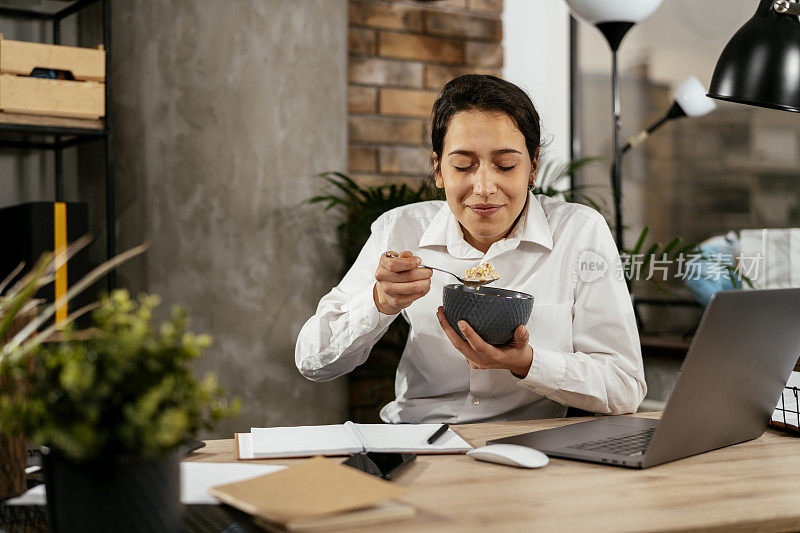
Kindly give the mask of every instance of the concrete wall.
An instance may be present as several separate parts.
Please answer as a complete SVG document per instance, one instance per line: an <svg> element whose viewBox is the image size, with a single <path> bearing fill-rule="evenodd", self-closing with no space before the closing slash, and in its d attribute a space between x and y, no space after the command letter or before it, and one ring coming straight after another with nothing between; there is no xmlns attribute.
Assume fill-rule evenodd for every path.
<svg viewBox="0 0 800 533"><path fill-rule="evenodd" d="M148 239L152 245L145 257L122 269L120 284L161 294L166 307L180 302L189 309L195 331L210 333L217 341L197 370L214 370L227 390L243 397L245 408L239 419L222 424L216 433L223 436L258 425L303 424L342 422L345 410L344 381L325 384L306 382L293 364L295 337L323 294L335 284L340 265L329 218L321 218L321 209L298 205L321 190L315 172L346 169L346 2L342 0L131 0L114 3L114 93L118 232L121 250ZM81 170L92 175L102 152L83 153ZM82 188L89 197L94 194L86 182Z"/></svg>
<svg viewBox="0 0 800 533"><path fill-rule="evenodd" d="M113 2L113 55L118 249L124 249L146 240L152 243L148 253L120 270L119 285L161 294L164 312L175 302L187 306L196 331L210 333L216 341L197 371L215 370L226 389L243 397L245 407L239 419L223 423L213 435L222 435L260 425L342 422L346 412L344 380L324 385L305 381L292 364L295 338L304 321L314 312L317 300L335 284L340 265L331 220L318 208L298 205L320 191L321 180L312 177L321 170L346 170L346 64L347 8L345 0L129 0ZM97 263L105 254L105 203L102 142L65 150L65 199L88 201L95 240L90 253ZM38 151L0 150L0 206L54 198L52 154ZM64 44L95 46L102 41L97 6L62 25ZM0 19L0 30L7 38L48 42L51 37L49 24ZM19 0L8 4L52 11L64 4L47 0Z"/></svg>

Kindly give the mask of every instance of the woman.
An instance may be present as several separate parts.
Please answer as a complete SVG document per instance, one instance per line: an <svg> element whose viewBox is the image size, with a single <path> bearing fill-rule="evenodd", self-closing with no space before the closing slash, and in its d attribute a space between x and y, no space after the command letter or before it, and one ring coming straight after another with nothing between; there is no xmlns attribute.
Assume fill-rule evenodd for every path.
<svg viewBox="0 0 800 533"><path fill-rule="evenodd" d="M445 189L446 202L423 202L390 210L374 222L368 242L340 284L321 300L316 313L302 328L296 346L296 367L310 380L327 381L347 373L366 360L372 347L399 313L410 323L410 334L396 374L396 398L380 411L385 422L463 422L563 417L568 405L599 413L616 414L635 411L646 393L639 342L631 302L624 282L615 272L619 259L611 234L602 216L591 208L528 193L535 181L541 140L539 117L529 97L518 87L497 77L471 74L455 78L444 87L433 107L432 138L435 186ZM464 321L458 324L468 341L463 340L445 320L441 306L443 285L455 282L449 275L418 267L421 262L457 273L488 262L502 275L499 286L535 295L534 310L527 326L520 325L509 345L497 347L486 344ZM605 276L583 276L579 269L586 255L608 266ZM399 253L397 259L385 256L386 250Z"/></svg>

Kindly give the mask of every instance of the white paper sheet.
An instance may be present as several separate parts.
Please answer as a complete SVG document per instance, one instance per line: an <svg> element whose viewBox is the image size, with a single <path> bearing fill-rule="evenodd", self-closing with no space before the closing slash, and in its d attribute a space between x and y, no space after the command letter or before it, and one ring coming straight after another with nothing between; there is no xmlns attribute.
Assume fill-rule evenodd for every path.
<svg viewBox="0 0 800 533"><path fill-rule="evenodd" d="M23 506L46 505L46 499L45 486L41 484L30 489L21 495L6 502L6 505L19 505Z"/></svg>
<svg viewBox="0 0 800 533"><path fill-rule="evenodd" d="M184 462L180 463L181 486L181 503L186 504L216 504L220 502L208 494L208 488L218 485L226 484L276 472L287 467L279 465L268 465L233 463L217 463ZM46 505L46 494L44 484L32 488L20 496L7 501L6 505Z"/></svg>
<svg viewBox="0 0 800 533"><path fill-rule="evenodd" d="M279 471L287 467L280 465L269 465L234 463L217 463L181 462L181 501L185 504L216 504L220 502L208 494L208 489L215 486L240 481Z"/></svg>

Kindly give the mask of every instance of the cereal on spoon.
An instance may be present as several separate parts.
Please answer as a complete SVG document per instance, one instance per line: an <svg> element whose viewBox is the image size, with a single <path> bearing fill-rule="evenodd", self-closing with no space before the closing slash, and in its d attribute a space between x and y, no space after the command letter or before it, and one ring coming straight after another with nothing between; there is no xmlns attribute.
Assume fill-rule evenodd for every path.
<svg viewBox="0 0 800 533"><path fill-rule="evenodd" d="M500 278L499 274L492 265L488 263L483 264L473 268L467 269L465 279L468 281L491 281Z"/></svg>

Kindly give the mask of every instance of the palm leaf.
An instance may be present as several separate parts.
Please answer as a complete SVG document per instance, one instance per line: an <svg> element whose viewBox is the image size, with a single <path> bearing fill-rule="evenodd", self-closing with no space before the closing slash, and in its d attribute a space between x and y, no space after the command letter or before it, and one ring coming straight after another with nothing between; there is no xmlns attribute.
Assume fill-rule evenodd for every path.
<svg viewBox="0 0 800 533"><path fill-rule="evenodd" d="M679 237L675 237L664 247L663 252L664 254L668 256L674 247L678 245L683 240Z"/></svg>
<svg viewBox="0 0 800 533"><path fill-rule="evenodd" d="M369 201L369 198L364 196L363 192L359 189L354 189L348 186L348 184L337 181L329 177L326 177L326 181L327 181L335 187L341 191L350 199L352 203L357 204L361 204L365 201Z"/></svg>
<svg viewBox="0 0 800 533"><path fill-rule="evenodd" d="M650 262L660 247L659 243L653 243L644 254L642 265L642 268L646 268L650 263Z"/></svg>
<svg viewBox="0 0 800 533"><path fill-rule="evenodd" d="M5 289L17 275L21 272L25 265L25 261L19 263L19 265L13 269L11 273L0 283L0 294L2 294Z"/></svg>
<svg viewBox="0 0 800 533"><path fill-rule="evenodd" d="M594 200L590 198L586 197L584 197L583 199L582 197L583 203L585 203L597 211L602 213L603 211L602 207Z"/></svg>
<svg viewBox="0 0 800 533"><path fill-rule="evenodd" d="M78 318L95 309L102 305L98 302L93 302L71 313L62 321L51 325L41 332L31 338L15 351L11 352L8 360L13 363L24 357L39 346L43 342L51 340L55 332L62 328L64 324L68 324L73 322Z"/></svg>
<svg viewBox="0 0 800 533"><path fill-rule="evenodd" d="M592 163L598 162L604 160L604 158L599 156L590 156L573 160L568 162L566 166L565 173L567 175L571 175L585 166Z"/></svg>
<svg viewBox="0 0 800 533"><path fill-rule="evenodd" d="M631 255L638 255L642 247L647 235L649 231L649 227L645 226L641 232L634 246L631 251L630 250Z"/></svg>
<svg viewBox="0 0 800 533"><path fill-rule="evenodd" d="M685 255L696 252L698 251L697 244L695 243L690 243L682 247L676 252L676 256Z"/></svg>
<svg viewBox="0 0 800 533"><path fill-rule="evenodd" d="M51 263L52 254L48 253L43 255L39 260L30 273L23 278L25 282L22 287L15 291L6 299L2 310L3 314L2 322L0 322L0 338L3 338L15 319L19 316L21 310L33 297L40 287L39 280L47 268Z"/></svg>
<svg viewBox="0 0 800 533"><path fill-rule="evenodd" d="M0 353L0 362L11 355L23 342L27 341L36 329L53 316L57 308L65 304L107 273L131 258L146 251L149 245L143 244L121 253L96 267L75 284L62 296L46 307L5 345Z"/></svg>

